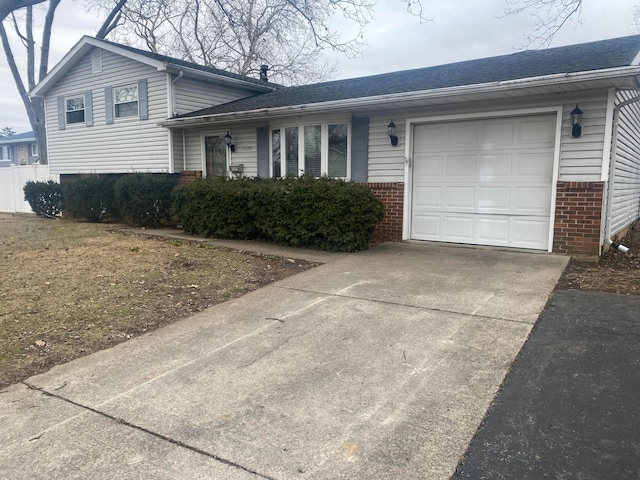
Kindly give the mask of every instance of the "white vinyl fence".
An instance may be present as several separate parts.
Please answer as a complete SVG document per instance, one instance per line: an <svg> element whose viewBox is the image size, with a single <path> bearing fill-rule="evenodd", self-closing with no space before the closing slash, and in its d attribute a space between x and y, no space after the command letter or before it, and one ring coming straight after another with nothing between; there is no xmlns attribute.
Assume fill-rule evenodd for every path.
<svg viewBox="0 0 640 480"><path fill-rule="evenodd" d="M50 175L48 165L26 165L24 166L13 166L0 168L0 212L19 213L32 213L30 206L24 199L24 195L23 188L28 181L38 181L42 182L52 180L59 183L60 180L59 175Z"/></svg>

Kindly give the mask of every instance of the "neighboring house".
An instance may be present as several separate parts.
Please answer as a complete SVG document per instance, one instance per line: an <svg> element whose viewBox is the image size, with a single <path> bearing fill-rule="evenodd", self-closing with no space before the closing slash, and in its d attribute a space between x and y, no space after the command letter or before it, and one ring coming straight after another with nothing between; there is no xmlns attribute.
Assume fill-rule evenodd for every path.
<svg viewBox="0 0 640 480"><path fill-rule="evenodd" d="M181 134L157 125L168 118L198 109L273 90L279 86L264 81L204 66L85 36L71 50L30 93L34 96L44 97L47 123L48 156L51 173L64 175L73 174L152 172L176 173L184 170L184 163ZM211 149L224 143L224 139L212 138L209 142Z"/></svg>
<svg viewBox="0 0 640 480"><path fill-rule="evenodd" d="M12 165L30 165L38 162L39 157L38 148L33 132L24 132L26 133L16 134L4 137L0 137L0 167L4 167Z"/></svg>
<svg viewBox="0 0 640 480"><path fill-rule="evenodd" d="M638 84L640 35L583 44L312 85L256 91L224 100L211 97L208 107L191 112L168 109L163 120L161 110L148 127L153 136L140 128L141 120L123 125L121 132L134 129L141 145L121 142L118 137L106 134L113 125L96 114L93 128L82 128L83 146L71 146L75 141L53 122L47 127L51 145L67 144L66 153L78 148L86 163L75 163L50 152L51 169L63 173L126 171L161 171L155 157L169 156L170 171L192 176L222 174L269 177L301 174L328 175L365 183L384 201L386 214L375 235L379 241L422 240L500 246L582 255L598 255L608 240L640 217L640 88ZM35 92L46 93L48 118L56 119L56 97L82 91L89 78L71 70L55 77L47 77ZM151 160L144 156L127 170L118 159L139 155L140 148L156 144L157 123L168 130L171 141L158 145ZM114 160L102 155L91 170L92 156L87 154L86 143L119 152ZM123 82L106 78L92 85L94 112L106 110L97 84L119 85ZM577 128L572 127L571 112L583 112ZM223 148L222 140L229 131L233 148ZM89 50L78 66L89 70ZM163 88L157 88L149 99L159 96L164 103ZM57 88L63 82L75 84L75 90ZM175 85L170 77L162 86ZM129 49L108 44L111 49Z"/></svg>

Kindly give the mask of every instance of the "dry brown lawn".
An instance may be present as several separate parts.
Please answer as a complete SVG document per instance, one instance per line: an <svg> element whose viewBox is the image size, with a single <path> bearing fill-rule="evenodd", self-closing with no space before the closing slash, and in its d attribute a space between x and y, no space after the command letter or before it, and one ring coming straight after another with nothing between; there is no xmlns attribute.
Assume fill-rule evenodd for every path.
<svg viewBox="0 0 640 480"><path fill-rule="evenodd" d="M0 214L0 388L46 370L53 366L113 345L180 319L231 298L240 296L259 287L314 266L308 262L220 248L200 243L165 240L127 233L122 226L83 223Z"/></svg>

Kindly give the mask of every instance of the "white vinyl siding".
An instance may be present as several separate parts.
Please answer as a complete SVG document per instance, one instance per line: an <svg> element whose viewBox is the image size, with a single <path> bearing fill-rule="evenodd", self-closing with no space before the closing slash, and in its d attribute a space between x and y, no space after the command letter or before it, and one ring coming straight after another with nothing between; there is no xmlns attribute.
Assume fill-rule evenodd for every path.
<svg viewBox="0 0 640 480"><path fill-rule="evenodd" d="M254 95L254 92L238 90L222 86L216 86L214 87L210 84L190 79L180 78L174 83L175 95L175 102L174 113L179 114L183 114L228 102L249 96Z"/></svg>
<svg viewBox="0 0 640 480"><path fill-rule="evenodd" d="M480 114L484 112L563 106L562 135L560 149L559 181L600 181L602 169L607 96L607 89L561 96L526 97L486 103L467 103L448 106L441 105L418 109L397 110L370 116L369 139L368 182L404 182L406 136L405 127L407 118L464 114ZM583 136L579 138L572 138L569 113L577 103L584 112L583 123ZM397 127L399 145L395 147L391 146L387 130L387 126L392 118Z"/></svg>
<svg viewBox="0 0 640 480"><path fill-rule="evenodd" d="M45 107L47 121L48 149L51 172L56 174L97 173L170 172L168 135L166 130L156 124L167 118L166 75L149 66L110 52L102 51L102 73L92 73L92 55L87 53L47 94ZM106 124L105 97L105 88L131 84L147 79L149 120L141 120L136 116L116 119L113 124ZM86 91L92 91L93 126L78 125L59 131L55 122L58 117L56 97L72 95Z"/></svg>
<svg viewBox="0 0 640 480"><path fill-rule="evenodd" d="M628 226L640 217L640 103L633 103L620 109L618 128L617 148L613 155L615 162L615 166L613 183L614 187L611 208L612 215L611 222L611 234L614 235ZM617 103L621 103L640 94L638 91L622 91L617 94Z"/></svg>

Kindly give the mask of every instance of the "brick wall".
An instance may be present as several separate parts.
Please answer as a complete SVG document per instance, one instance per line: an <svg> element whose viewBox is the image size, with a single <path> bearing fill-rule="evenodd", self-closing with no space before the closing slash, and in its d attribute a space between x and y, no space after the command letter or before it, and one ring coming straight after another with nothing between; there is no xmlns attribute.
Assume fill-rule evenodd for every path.
<svg viewBox="0 0 640 480"><path fill-rule="evenodd" d="M180 178L179 183L182 184L190 183L198 179L202 179L202 171L198 170L194 171L184 171L180 172Z"/></svg>
<svg viewBox="0 0 640 480"><path fill-rule="evenodd" d="M553 252L563 254L599 256L601 219L603 200L604 182L558 182L557 189Z"/></svg>
<svg viewBox="0 0 640 480"><path fill-rule="evenodd" d="M402 236L403 214L404 183L365 183L373 192L375 196L383 201L384 205L384 217L382 221L377 224L374 233L373 242L377 243L391 241L402 241Z"/></svg>

